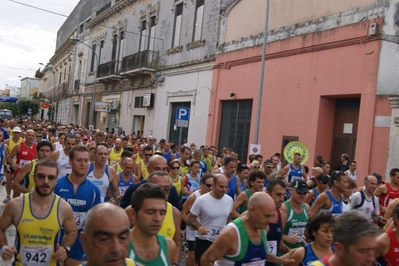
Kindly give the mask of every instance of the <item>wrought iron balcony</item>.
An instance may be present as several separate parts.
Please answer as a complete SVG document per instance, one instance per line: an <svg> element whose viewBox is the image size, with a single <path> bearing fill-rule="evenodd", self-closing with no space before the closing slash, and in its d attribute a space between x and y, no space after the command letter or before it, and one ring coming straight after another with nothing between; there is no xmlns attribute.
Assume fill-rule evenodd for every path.
<svg viewBox="0 0 399 266"><path fill-rule="evenodd" d="M155 51L145 50L147 51L143 51L124 57L122 63L122 67L121 74L125 74L127 75L132 74L138 71L155 72L156 69L158 65L158 53L159 52Z"/></svg>
<svg viewBox="0 0 399 266"><path fill-rule="evenodd" d="M118 76L119 73L118 68L117 60L115 60L102 64L99 65L98 68L97 78L101 79L102 78L106 78L112 76Z"/></svg>

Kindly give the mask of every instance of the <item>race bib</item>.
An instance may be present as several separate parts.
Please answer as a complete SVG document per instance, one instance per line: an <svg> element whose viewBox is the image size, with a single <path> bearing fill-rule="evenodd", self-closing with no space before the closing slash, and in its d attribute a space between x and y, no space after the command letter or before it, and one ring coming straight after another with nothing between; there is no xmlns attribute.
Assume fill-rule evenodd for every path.
<svg viewBox="0 0 399 266"><path fill-rule="evenodd" d="M31 161L27 160L23 160L21 159L19 163L19 167L20 169L24 167L23 166L29 162Z"/></svg>
<svg viewBox="0 0 399 266"><path fill-rule="evenodd" d="M214 242L219 235L222 230L225 227L223 226L210 226L209 228L208 239L210 242Z"/></svg>
<svg viewBox="0 0 399 266"><path fill-rule="evenodd" d="M119 191L121 196L123 196L128 187L126 186L119 186Z"/></svg>
<svg viewBox="0 0 399 266"><path fill-rule="evenodd" d="M268 253L273 254L271 255L276 255L277 257L277 251L278 247L277 246L277 241L267 241Z"/></svg>
<svg viewBox="0 0 399 266"><path fill-rule="evenodd" d="M86 213L84 212L74 212L74 216L77 227L78 230L83 228L83 226L85 219Z"/></svg>
<svg viewBox="0 0 399 266"><path fill-rule="evenodd" d="M20 250L20 256L22 264L23 265L36 266L40 266L49 265L51 261L52 251L52 246L33 246L21 245Z"/></svg>
<svg viewBox="0 0 399 266"><path fill-rule="evenodd" d="M290 228L288 234L288 236L290 236L295 234L299 234L299 238L297 243L303 242L302 241L303 237L305 229L306 228Z"/></svg>
<svg viewBox="0 0 399 266"><path fill-rule="evenodd" d="M261 260L257 261L246 263L240 264L243 266L264 266L266 261L267 260Z"/></svg>

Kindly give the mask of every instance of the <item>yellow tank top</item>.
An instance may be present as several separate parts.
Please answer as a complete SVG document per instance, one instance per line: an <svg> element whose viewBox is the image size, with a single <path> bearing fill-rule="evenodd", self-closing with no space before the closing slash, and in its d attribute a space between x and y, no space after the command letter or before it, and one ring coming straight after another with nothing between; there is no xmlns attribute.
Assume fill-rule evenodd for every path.
<svg viewBox="0 0 399 266"><path fill-rule="evenodd" d="M122 150L118 153L115 153L115 148L112 148L110 153L109 155L110 161L110 165L112 165L116 163L119 158L120 158L123 151L123 149L120 149Z"/></svg>
<svg viewBox="0 0 399 266"><path fill-rule="evenodd" d="M169 176L168 176L171 183L176 189L179 196L181 196L182 188L181 180L180 175L178 180L177 182L173 182L172 178Z"/></svg>
<svg viewBox="0 0 399 266"><path fill-rule="evenodd" d="M188 166L180 166L179 171L179 175L182 176L183 176L189 173L190 167Z"/></svg>
<svg viewBox="0 0 399 266"><path fill-rule="evenodd" d="M8 153L10 153L16 145L23 141L23 138L22 140L21 136L17 142L14 142L12 138L10 137L8 144ZM13 161L15 163L17 159L16 156L14 156Z"/></svg>
<svg viewBox="0 0 399 266"><path fill-rule="evenodd" d="M16 228L18 232L16 241L17 245L17 253L15 261L15 265L19 266L23 265L40 266L50 265L53 266L57 265L57 260L53 259L52 255L55 251L55 244L59 242L59 234L61 227L58 214L60 199L61 198L54 194L54 198L52 206L47 216L43 218L36 218L31 212L31 193L23 194L22 214L16 225Z"/></svg>
<svg viewBox="0 0 399 266"><path fill-rule="evenodd" d="M30 190L35 187L34 176L34 172L37 161L38 160L32 160L31 163L31 170L25 179L25 186L23 186L29 190Z"/></svg>
<svg viewBox="0 0 399 266"><path fill-rule="evenodd" d="M147 168L147 167L144 162L144 159L141 163L141 172L144 173L144 178L148 178L149 174Z"/></svg>
<svg viewBox="0 0 399 266"><path fill-rule="evenodd" d="M211 173L212 171L212 162L213 162L211 154L210 156L209 154L207 158L206 158L202 156L201 159L201 160L205 162L207 166L207 172Z"/></svg>
<svg viewBox="0 0 399 266"><path fill-rule="evenodd" d="M117 168L118 169L116 169L118 174L123 171L123 167L122 169L120 162L117 162L116 164Z"/></svg>
<svg viewBox="0 0 399 266"><path fill-rule="evenodd" d="M167 204L167 209L166 214L161 227L158 233L168 238L173 239L173 238L175 234L176 230L174 222L173 207L168 201Z"/></svg>
<svg viewBox="0 0 399 266"><path fill-rule="evenodd" d="M138 155L140 154L136 154L136 155L135 163L139 163L144 159L140 159L142 158Z"/></svg>

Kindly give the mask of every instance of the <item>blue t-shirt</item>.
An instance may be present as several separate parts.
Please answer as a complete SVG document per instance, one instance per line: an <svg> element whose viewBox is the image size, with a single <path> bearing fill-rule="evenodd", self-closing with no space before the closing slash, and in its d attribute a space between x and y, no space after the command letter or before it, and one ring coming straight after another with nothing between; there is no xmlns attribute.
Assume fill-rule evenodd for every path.
<svg viewBox="0 0 399 266"><path fill-rule="evenodd" d="M235 176L233 173L232 178L229 182L228 180L228 190L226 194L230 196L234 201L237 187L237 179L236 174Z"/></svg>
<svg viewBox="0 0 399 266"><path fill-rule="evenodd" d="M85 254L83 250L81 241L79 235L83 230L83 226L86 216L86 215L90 208L97 204L101 203L100 194L99 188L87 179L82 183L78 187L76 194L74 191L74 187L72 183L68 180L67 176L57 179L57 183L54 190L54 193L62 198L71 205L78 230L78 236L75 242L71 248L70 257L76 260L85 260ZM61 232L63 237L63 229Z"/></svg>

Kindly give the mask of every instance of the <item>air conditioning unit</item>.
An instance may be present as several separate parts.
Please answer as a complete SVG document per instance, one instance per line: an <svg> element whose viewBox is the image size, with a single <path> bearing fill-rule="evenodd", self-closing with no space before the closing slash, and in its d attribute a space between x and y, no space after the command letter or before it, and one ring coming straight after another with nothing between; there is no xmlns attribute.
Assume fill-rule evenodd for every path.
<svg viewBox="0 0 399 266"><path fill-rule="evenodd" d="M119 108L119 101L117 100L113 100L111 103L111 109L114 110Z"/></svg>

